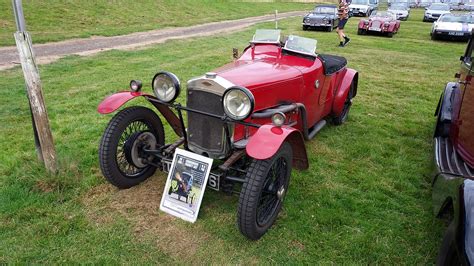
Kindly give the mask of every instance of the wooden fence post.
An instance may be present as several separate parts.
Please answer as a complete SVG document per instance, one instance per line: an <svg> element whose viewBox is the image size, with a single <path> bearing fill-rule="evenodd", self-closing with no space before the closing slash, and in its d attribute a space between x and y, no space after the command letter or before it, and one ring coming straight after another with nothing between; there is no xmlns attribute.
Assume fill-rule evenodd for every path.
<svg viewBox="0 0 474 266"><path fill-rule="evenodd" d="M22 7L21 0L12 0L18 31L14 34L17 48L23 72L33 121L32 121L36 147L39 159L42 159L47 170L51 173L56 173L57 169L56 160L56 154L46 108L44 101L40 77L38 69L36 64L30 35L26 30Z"/></svg>

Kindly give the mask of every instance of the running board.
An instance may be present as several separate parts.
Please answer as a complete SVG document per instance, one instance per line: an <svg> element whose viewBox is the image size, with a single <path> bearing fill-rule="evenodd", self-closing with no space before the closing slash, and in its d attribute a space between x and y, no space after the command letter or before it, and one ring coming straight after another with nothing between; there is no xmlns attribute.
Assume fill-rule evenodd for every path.
<svg viewBox="0 0 474 266"><path fill-rule="evenodd" d="M319 122L311 128L309 129L308 138L309 140L313 138L327 123L327 121L326 120L322 120Z"/></svg>

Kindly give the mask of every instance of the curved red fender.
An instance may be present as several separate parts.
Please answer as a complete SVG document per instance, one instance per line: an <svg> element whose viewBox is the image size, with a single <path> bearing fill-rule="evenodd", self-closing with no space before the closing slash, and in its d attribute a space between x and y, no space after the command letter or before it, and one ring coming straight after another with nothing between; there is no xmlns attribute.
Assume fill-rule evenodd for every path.
<svg viewBox="0 0 474 266"><path fill-rule="evenodd" d="M124 92L119 92L109 96L102 101L99 105L97 109L97 111L101 114L108 114L113 112L130 100L137 97L141 96L145 96L149 94L147 94L140 92L122 91Z"/></svg>
<svg viewBox="0 0 474 266"><path fill-rule="evenodd" d="M307 169L309 166L305 147L302 135L298 130L291 127L277 127L271 124L267 124L261 126L254 135L251 136L247 145L246 146L246 151L249 156L255 159L262 160L270 158L277 152L284 141L288 141L292 147L293 151L293 164L296 169Z"/></svg>
<svg viewBox="0 0 474 266"><path fill-rule="evenodd" d="M336 92L332 108L332 114L338 116L340 115L343 109L346 98L350 88L351 83L355 78L355 95L357 91L357 85L358 75L357 71L353 70L354 69L347 68L347 70L345 74L341 83L341 84Z"/></svg>

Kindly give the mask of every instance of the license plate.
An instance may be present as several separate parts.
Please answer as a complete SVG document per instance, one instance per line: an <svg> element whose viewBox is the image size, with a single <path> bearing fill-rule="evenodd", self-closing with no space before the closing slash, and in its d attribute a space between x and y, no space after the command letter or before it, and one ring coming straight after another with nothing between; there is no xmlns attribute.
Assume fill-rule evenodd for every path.
<svg viewBox="0 0 474 266"><path fill-rule="evenodd" d="M210 173L207 184L208 187L214 190L219 191L220 178L219 176L212 173Z"/></svg>
<svg viewBox="0 0 474 266"><path fill-rule="evenodd" d="M381 31L381 28L369 27L369 30L372 31Z"/></svg>
<svg viewBox="0 0 474 266"><path fill-rule="evenodd" d="M448 35L457 36L462 36L465 34L462 32L448 32Z"/></svg>

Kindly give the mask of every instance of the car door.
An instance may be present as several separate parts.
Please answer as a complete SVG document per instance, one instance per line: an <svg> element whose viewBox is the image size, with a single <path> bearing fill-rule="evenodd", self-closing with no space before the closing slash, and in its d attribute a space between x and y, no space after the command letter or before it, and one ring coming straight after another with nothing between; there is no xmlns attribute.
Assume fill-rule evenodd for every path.
<svg viewBox="0 0 474 266"><path fill-rule="evenodd" d="M454 128L452 136L458 152L467 164L474 168L474 82L472 78L474 74L472 66L473 62L472 51L473 53L474 43L472 36L467 47L464 56L460 58L462 62L460 71L457 75L459 78L459 86L460 92L455 98L454 106L455 106L454 112L457 116L454 122Z"/></svg>

